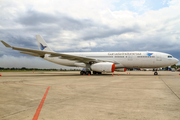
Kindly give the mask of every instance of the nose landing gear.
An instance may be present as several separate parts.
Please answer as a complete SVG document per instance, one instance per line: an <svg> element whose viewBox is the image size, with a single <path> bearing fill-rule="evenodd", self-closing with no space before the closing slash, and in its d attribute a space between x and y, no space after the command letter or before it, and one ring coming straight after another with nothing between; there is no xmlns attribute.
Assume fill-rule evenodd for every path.
<svg viewBox="0 0 180 120"><path fill-rule="evenodd" d="M155 70L154 75L158 75L158 72L156 71Z"/></svg>
<svg viewBox="0 0 180 120"><path fill-rule="evenodd" d="M158 75L157 69L153 69L154 73L154 75Z"/></svg>

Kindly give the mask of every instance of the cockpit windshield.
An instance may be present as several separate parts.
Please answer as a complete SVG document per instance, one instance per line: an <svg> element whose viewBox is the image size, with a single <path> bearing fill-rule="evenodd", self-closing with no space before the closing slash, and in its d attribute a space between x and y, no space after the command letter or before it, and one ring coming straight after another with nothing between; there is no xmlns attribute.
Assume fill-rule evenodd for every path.
<svg viewBox="0 0 180 120"><path fill-rule="evenodd" d="M168 56L168 58L173 58L173 56Z"/></svg>

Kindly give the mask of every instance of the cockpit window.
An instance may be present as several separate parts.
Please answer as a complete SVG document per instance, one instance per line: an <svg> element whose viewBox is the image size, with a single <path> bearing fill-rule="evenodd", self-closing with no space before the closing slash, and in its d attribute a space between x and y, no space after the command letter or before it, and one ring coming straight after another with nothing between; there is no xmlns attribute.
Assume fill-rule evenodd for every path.
<svg viewBox="0 0 180 120"><path fill-rule="evenodd" d="M168 58L172 58L172 56L168 56Z"/></svg>

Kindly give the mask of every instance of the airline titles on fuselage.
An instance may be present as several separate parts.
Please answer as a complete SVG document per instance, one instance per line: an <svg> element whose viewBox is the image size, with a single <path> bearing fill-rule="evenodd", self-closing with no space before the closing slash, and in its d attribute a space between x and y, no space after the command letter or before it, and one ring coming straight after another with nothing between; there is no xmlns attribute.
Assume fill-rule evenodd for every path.
<svg viewBox="0 0 180 120"><path fill-rule="evenodd" d="M123 53L108 53L108 55L141 55L141 53L127 53L121 52Z"/></svg>

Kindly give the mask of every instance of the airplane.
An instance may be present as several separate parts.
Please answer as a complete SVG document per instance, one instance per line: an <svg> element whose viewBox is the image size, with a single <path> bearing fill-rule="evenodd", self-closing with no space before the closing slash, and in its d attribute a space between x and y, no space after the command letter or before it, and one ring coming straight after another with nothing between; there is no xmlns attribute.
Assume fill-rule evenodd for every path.
<svg viewBox="0 0 180 120"><path fill-rule="evenodd" d="M39 57L51 62L61 65L73 67L81 67L85 68L84 70L80 71L80 75L86 74L87 75L91 74L91 71L93 71L93 74L97 74L108 73L108 72L113 73L114 71L125 72L127 68L155 68L164 67L168 66L173 65L179 62L179 60L175 58L171 55L166 53L149 51L144 51L138 52L140 51L118 52L86 52L66 53L57 53L55 52L51 49L40 35L36 35L37 43L38 41L39 50L15 47L11 46L5 42L1 41L5 46L14 49L12 50L17 50L21 53L33 56ZM154 75L158 75L158 74L157 70L156 72L155 70Z"/></svg>

